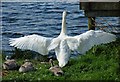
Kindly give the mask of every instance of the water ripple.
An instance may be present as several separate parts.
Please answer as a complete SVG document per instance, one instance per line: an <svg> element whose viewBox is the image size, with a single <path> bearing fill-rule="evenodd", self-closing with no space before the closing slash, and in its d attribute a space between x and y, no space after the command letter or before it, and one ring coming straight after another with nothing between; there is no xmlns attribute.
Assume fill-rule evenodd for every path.
<svg viewBox="0 0 120 82"><path fill-rule="evenodd" d="M87 17L85 17L83 11L79 9L79 3L74 3L56 2L3 2L2 5L2 36L2 47L3 51L7 52L7 54L11 53L11 52L14 48L9 46L9 38L16 38L21 37L27 35L36 34L47 37L56 37L60 34L62 18L62 14L63 10L67 10L67 16L66 20L68 33L66 34L73 36L78 35L86 31L87 30L87 26L88 20L87 22ZM116 24L113 26L115 26L119 25L119 22L114 21L118 18L114 18L113 18L110 17L105 19L109 19L112 23ZM106 25L103 21L102 23ZM102 21L98 20L96 21L100 21L100 22Z"/></svg>

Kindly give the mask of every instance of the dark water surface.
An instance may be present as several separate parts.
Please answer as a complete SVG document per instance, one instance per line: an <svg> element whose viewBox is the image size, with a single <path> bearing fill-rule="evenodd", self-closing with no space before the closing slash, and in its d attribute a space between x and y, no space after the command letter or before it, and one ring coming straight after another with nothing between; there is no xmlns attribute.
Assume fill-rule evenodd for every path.
<svg viewBox="0 0 120 82"><path fill-rule="evenodd" d="M61 24L62 14L63 10L67 10L67 19L66 17L67 25L67 33L72 36L80 34L86 31L87 30L87 26L88 20L87 22L87 17L84 16L84 12L83 11L79 9L79 3L75 3L51 2L3 2L2 5L2 49L5 53L3 54L11 54L11 51L15 49L14 48L9 46L9 38L15 38L27 35L36 34L41 35L47 37L56 37L59 35L61 28ZM119 22L115 20L118 20L118 17L108 17L105 19L109 19L115 26L119 26ZM103 24L107 24L104 22L103 20Z"/></svg>

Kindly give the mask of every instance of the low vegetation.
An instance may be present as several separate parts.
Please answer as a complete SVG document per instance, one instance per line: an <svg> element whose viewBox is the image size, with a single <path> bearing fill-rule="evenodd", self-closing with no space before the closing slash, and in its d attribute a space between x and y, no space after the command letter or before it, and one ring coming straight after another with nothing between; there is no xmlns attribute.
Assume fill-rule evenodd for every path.
<svg viewBox="0 0 120 82"><path fill-rule="evenodd" d="M120 52L119 54L120 48L120 39L117 40L117 41L107 44L103 45L95 46L91 49L85 54L84 55L80 55L76 58L71 58L68 64L64 67L61 69L64 71L64 75L59 77L55 76L49 71L50 65L51 64L47 63L41 64L40 61L35 60L31 59L36 69L37 70L33 71L25 73L19 73L18 70L12 70L7 72L2 78L3 82L5 80L21 80L21 81L25 80L29 81L44 80L107 80L120 81L120 71L119 73L120 66L119 68L120 63L119 58L120 60ZM18 58L17 61L20 64L22 64L24 60L25 59L22 59ZM55 63L57 64L58 63L55 59ZM4 58L3 61L4 63ZM3 72L5 71L4 69Z"/></svg>

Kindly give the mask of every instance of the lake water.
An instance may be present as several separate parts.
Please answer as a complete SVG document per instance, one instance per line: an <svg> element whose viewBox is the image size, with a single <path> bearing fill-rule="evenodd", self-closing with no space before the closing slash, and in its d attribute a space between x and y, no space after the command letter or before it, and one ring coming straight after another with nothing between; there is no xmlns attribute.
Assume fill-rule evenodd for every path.
<svg viewBox="0 0 120 82"><path fill-rule="evenodd" d="M36 34L47 37L56 37L59 35L61 28L62 11L67 10L67 19L66 17L67 25L67 34L72 36L80 34L88 30L87 26L88 20L87 22L87 17L84 16L84 12L83 11L79 9L79 3L77 2L72 3L60 2L3 2L2 5L2 49L5 55L6 54L12 54L12 52L14 49L14 48L9 46L9 38L16 38L27 35ZM104 17L104 19L109 20L114 26L118 27L119 25L118 17ZM106 26L108 26L103 20L101 23ZM95 19L98 21L99 21L99 18Z"/></svg>

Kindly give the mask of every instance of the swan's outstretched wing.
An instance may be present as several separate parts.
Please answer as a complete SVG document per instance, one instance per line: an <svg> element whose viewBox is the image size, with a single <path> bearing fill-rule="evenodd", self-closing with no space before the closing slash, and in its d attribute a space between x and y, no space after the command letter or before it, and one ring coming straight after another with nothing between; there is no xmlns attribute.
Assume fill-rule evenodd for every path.
<svg viewBox="0 0 120 82"><path fill-rule="evenodd" d="M111 42L116 40L116 36L112 34L104 32L100 30L97 31L91 30L89 31L88 31L78 36L72 37L68 37L67 39L67 43L71 50L76 50L80 52L82 54L83 54L90 49L95 45L103 44Z"/></svg>
<svg viewBox="0 0 120 82"><path fill-rule="evenodd" d="M10 39L10 45L16 47L20 49L27 50L32 50L37 52L43 55L47 55L48 53L48 49L47 48L51 42L52 38L48 38L37 35L33 34L35 35L30 35L18 38L12 39Z"/></svg>
<svg viewBox="0 0 120 82"><path fill-rule="evenodd" d="M56 48L55 49L56 56L59 63L59 66L62 67L63 67L67 64L70 57L70 53L71 49L70 51L68 44L67 46L67 42L64 38L62 41L61 39L60 45Z"/></svg>

